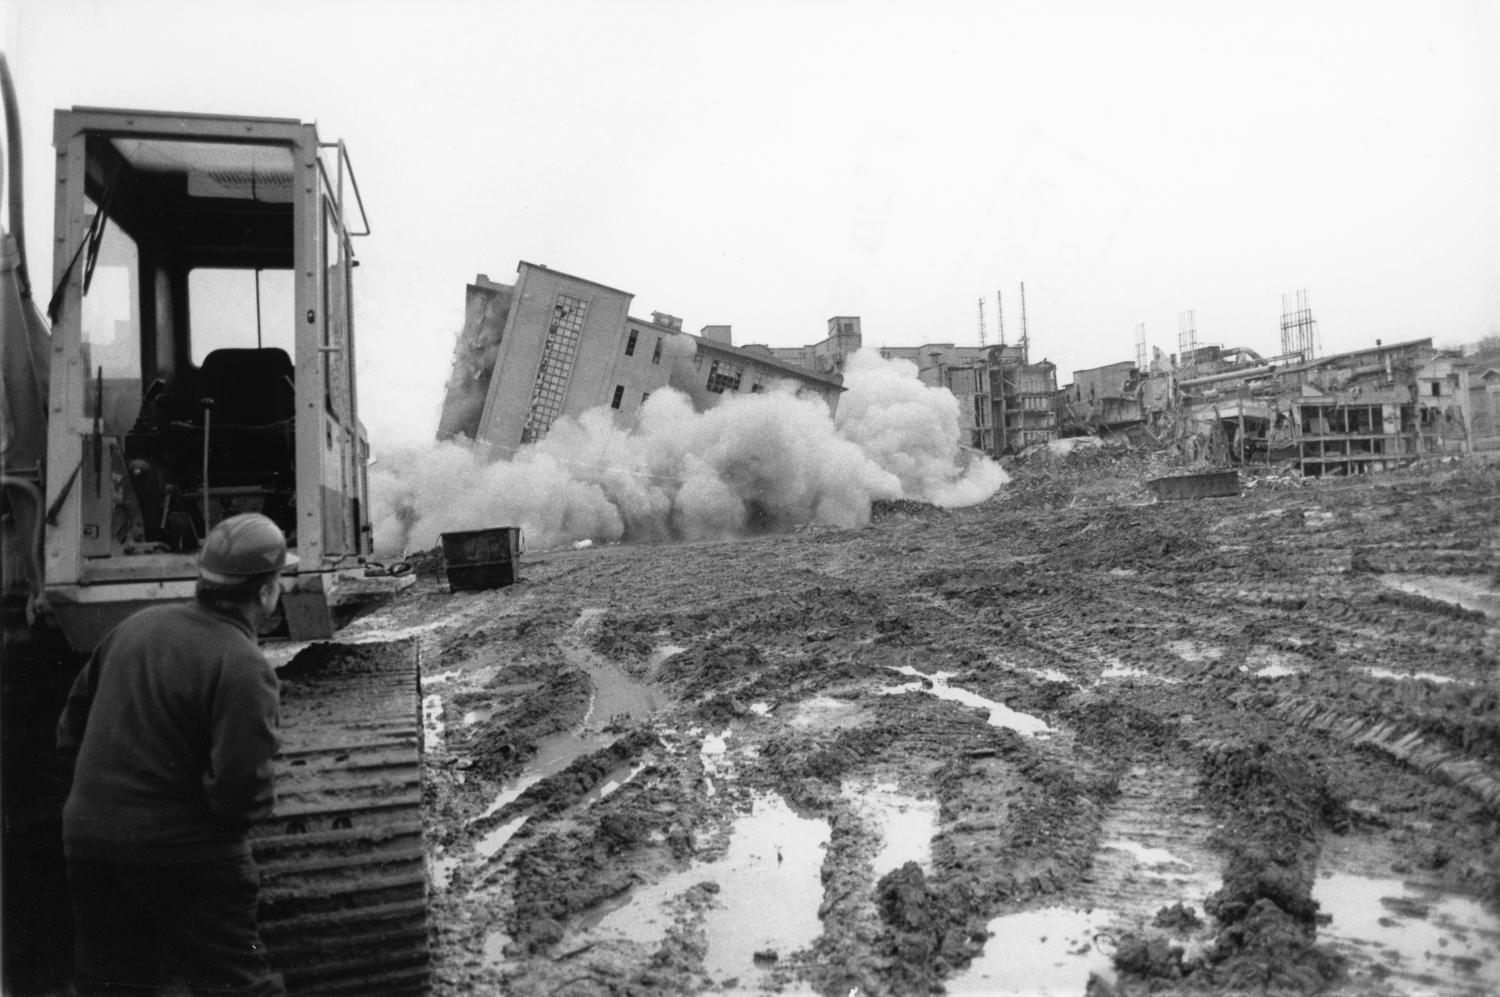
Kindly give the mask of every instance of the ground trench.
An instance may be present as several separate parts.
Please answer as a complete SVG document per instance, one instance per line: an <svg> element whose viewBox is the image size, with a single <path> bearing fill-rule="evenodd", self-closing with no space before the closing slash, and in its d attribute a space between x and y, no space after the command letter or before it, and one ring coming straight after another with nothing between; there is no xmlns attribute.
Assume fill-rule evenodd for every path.
<svg viewBox="0 0 1500 997"><path fill-rule="evenodd" d="M427 753L426 815L433 869L434 993L586 994L1011 992L1018 964L1031 993L1485 994L1500 989L1500 812L1497 808L1497 621L1481 604L1434 584L1400 590L1392 579L1440 578L1482 598L1496 589L1495 469L1397 473L1193 503L1047 509L999 499L972 510L892 509L866 528L661 547L604 546L529 556L514 587L453 597L434 573L364 626L389 628L442 619L422 633L425 686L444 728ZM751 929L755 894L787 897L776 929ZM997 724L994 705L1046 723L1045 732ZM1341 898L1359 896L1382 913L1365 925Z"/></svg>

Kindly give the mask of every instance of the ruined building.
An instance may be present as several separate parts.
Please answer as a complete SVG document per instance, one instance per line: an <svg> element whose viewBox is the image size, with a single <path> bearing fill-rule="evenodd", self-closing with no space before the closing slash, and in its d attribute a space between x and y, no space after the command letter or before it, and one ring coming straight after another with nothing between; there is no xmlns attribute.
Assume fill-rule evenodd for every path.
<svg viewBox="0 0 1500 997"><path fill-rule="evenodd" d="M827 320L827 337L818 343L797 347L773 347L762 345L747 345L744 349L771 357L779 361L828 375L843 374L845 360L862 347L861 319L856 316L836 316Z"/></svg>
<svg viewBox="0 0 1500 997"><path fill-rule="evenodd" d="M1058 419L1053 405L1056 388L1055 366L1044 360L1041 364L1028 364L1025 346L959 346L949 342L909 346L878 346L877 352L883 359L907 361L915 365L921 382L950 390L959 402L960 444L994 457L1058 437ZM824 373L841 372L848 357L863 346L861 319L856 316L836 316L828 319L828 337L815 344L799 347L748 346L744 349Z"/></svg>
<svg viewBox="0 0 1500 997"><path fill-rule="evenodd" d="M1058 410L1064 434L1120 435L1139 443L1181 447L1216 462L1243 463L1295 462L1303 475L1346 474L1380 470L1421 454L1467 452L1473 446L1469 363L1455 353L1434 349L1430 337L1308 360L1299 353L1263 359L1251 350L1198 347L1184 361L1160 355L1145 372L1130 362L1079 371L1059 395Z"/></svg>
<svg viewBox="0 0 1500 997"><path fill-rule="evenodd" d="M601 407L614 411L619 419L632 420L651 393L667 386L687 394L697 410L705 410L732 394L764 391L777 384L789 384L796 393L821 398L833 412L843 388L841 375L813 372L756 352L733 347L730 325L706 325L698 336L683 332L681 319L655 311L649 321L629 315L632 293L521 260L514 285L500 284L481 274L466 289L465 325L458 339L438 430L439 439L465 438L483 443L502 455L542 438L557 419Z"/></svg>

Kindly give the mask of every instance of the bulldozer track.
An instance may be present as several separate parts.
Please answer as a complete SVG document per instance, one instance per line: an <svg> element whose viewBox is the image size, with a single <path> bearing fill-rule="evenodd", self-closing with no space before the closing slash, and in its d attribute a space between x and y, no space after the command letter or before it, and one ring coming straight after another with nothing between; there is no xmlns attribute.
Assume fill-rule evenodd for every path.
<svg viewBox="0 0 1500 997"><path fill-rule="evenodd" d="M290 992L328 994L423 993L428 985L427 877L422 819L421 742L418 646L412 641L366 645L313 645L292 661L282 673L282 751L277 758L277 805L275 813L256 828L251 842L262 880L261 931L274 965L283 973Z"/></svg>

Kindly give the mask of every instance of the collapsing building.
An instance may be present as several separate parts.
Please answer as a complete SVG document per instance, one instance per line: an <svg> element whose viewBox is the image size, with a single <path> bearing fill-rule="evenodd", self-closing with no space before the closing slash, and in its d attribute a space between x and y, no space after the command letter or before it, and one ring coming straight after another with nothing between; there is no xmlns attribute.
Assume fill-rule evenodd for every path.
<svg viewBox="0 0 1500 997"><path fill-rule="evenodd" d="M521 260L514 286L494 282L481 274L467 287L464 329L460 332L438 430L439 439L465 438L483 443L502 455L543 438L557 419L602 407L632 420L654 391L669 387L685 393L700 412L737 393L757 393L782 383L798 394L820 398L833 413L843 388L841 375L806 370L757 351L734 347L730 325L706 325L698 336L683 332L682 319L656 311L649 321L629 315L633 294Z"/></svg>
<svg viewBox="0 0 1500 997"><path fill-rule="evenodd" d="M1055 410L1056 370L1051 362L1028 363L1026 345L962 346L946 342L909 346L880 346L876 351L885 360L904 360L916 366L918 379L929 386L947 388L959 402L961 445L994 457L1057 438L1058 422ZM836 316L828 319L828 336L816 344L800 347L749 346L745 348L812 370L826 373L841 372L848 357L863 347L862 322L858 316Z"/></svg>
<svg viewBox="0 0 1500 997"><path fill-rule="evenodd" d="M1469 364L1456 353L1434 349L1429 337L1309 360L1300 352L1265 359L1249 350L1201 346L1181 360L1158 355L1146 371L1126 362L1074 373L1074 382L1060 393L1058 407L1064 435L1123 435L1139 442L1184 448L1216 462L1238 464L1295 462L1303 475L1347 474L1381 470L1418 455L1471 450Z"/></svg>

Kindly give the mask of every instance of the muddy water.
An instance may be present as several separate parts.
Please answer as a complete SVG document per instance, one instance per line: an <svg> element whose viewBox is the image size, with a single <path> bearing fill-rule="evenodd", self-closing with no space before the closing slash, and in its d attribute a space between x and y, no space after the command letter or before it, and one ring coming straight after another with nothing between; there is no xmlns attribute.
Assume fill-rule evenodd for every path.
<svg viewBox="0 0 1500 997"><path fill-rule="evenodd" d="M936 800L923 800L901 792L895 785L859 783L843 786L843 794L866 819L871 821L880 833L881 845L873 863L873 875L876 880L912 860L927 872L931 873L932 841L939 827L939 807Z"/></svg>
<svg viewBox="0 0 1500 997"><path fill-rule="evenodd" d="M924 673L909 665L891 669L920 681L881 690L885 694L897 694L909 692L926 692L939 698L956 702L969 707L986 709L989 713L988 722L991 726L1005 727L1025 736L1034 736L1051 732L1051 728L1040 718L1015 711L999 702L985 698L967 690L949 685L948 680L952 674L946 672Z"/></svg>
<svg viewBox="0 0 1500 997"><path fill-rule="evenodd" d="M765 976L772 965L815 941L822 928L816 913L822 900L821 867L830 832L826 821L804 818L794 813L778 795L754 797L752 813L735 820L725 855L716 861L701 863L657 883L634 891L620 902L581 925L599 935L616 935L649 945L661 940L674 922L672 902L698 883L716 883L712 906L702 916L707 942L704 971L717 982L736 978L744 988Z"/></svg>
<svg viewBox="0 0 1500 997"><path fill-rule="evenodd" d="M436 694L430 694L423 697L421 706L422 710L423 745L424 751L430 754L443 750L446 734L446 728L443 718L443 706L441 697Z"/></svg>
<svg viewBox="0 0 1500 997"><path fill-rule="evenodd" d="M585 729L590 726L603 727L615 723L643 721L660 709L662 700L655 690L631 677L620 666L588 649L585 640L605 611L597 607L581 610L578 620L557 646L568 663L587 672L594 690L584 722Z"/></svg>
<svg viewBox="0 0 1500 997"><path fill-rule="evenodd" d="M1388 669L1375 667L1367 667L1361 670L1375 678L1403 681L1428 681L1437 684L1447 684L1458 683L1461 681L1453 677L1426 672L1400 673ZM1465 686L1473 683L1464 682Z"/></svg>
<svg viewBox="0 0 1500 997"><path fill-rule="evenodd" d="M1059 908L1046 908L999 917L988 923L989 938L981 955L963 972L945 982L946 991L955 994L1021 994L1039 997L1075 997L1084 993L1091 974L1113 983L1115 976L1105 929L1111 914L1099 909L1088 912Z"/></svg>
<svg viewBox="0 0 1500 997"><path fill-rule="evenodd" d="M1437 600L1456 604L1466 609L1482 612L1491 620L1500 619L1500 594L1481 577L1408 575L1385 575L1380 578L1384 584L1401 591Z"/></svg>
<svg viewBox="0 0 1500 997"><path fill-rule="evenodd" d="M611 772L596 786L580 797L580 806L589 806L606 798L633 779L650 764L649 760L630 766L623 766Z"/></svg>
<svg viewBox="0 0 1500 997"><path fill-rule="evenodd" d="M584 670L590 678L591 692L588 709L579 729L542 738L537 744L537 751L514 780L509 781L474 821L491 817L519 798L527 789L562 770L583 755L608 745L614 738L599 728L631 719L643 720L660 707L655 691L631 678L621 669L587 649L582 636L603 610L585 609L565 640L558 644L569 663ZM493 858L527 821L529 814L518 814L485 834L475 845L475 851L486 859ZM583 800L590 804L608 795L640 770L627 768L612 774Z"/></svg>
<svg viewBox="0 0 1500 997"><path fill-rule="evenodd" d="M1320 941L1331 943L1352 960L1352 973L1359 977L1370 973L1397 985L1395 991L1479 997L1500 993L1500 919L1474 899L1435 892L1397 879L1366 877L1339 873L1319 877L1312 894L1329 921L1319 928Z"/></svg>

